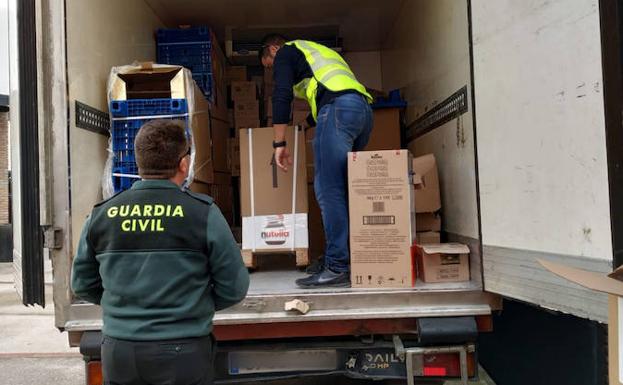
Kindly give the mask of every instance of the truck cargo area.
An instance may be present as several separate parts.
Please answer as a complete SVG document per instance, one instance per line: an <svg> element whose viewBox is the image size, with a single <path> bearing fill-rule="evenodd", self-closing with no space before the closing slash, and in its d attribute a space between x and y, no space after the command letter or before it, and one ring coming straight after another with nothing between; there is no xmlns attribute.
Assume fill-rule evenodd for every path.
<svg viewBox="0 0 623 385"><path fill-rule="evenodd" d="M276 1L262 2L137 0L130 2L87 2L67 0L64 17L66 21L67 106L70 110L68 138L64 133L54 134L60 142L69 143L66 176L72 185L61 185L63 171L55 176L55 193L66 191L69 199L61 205L55 205L56 221L64 217L67 231L66 248L54 251L55 276L55 289L57 326L70 331L92 330L100 327L100 310L95 306L74 301L67 286L72 255L86 214L101 197L101 178L107 155L108 137L79 128L74 118L77 101L107 113L106 84L111 67L139 61L156 61L154 32L159 28L186 25L207 25L213 30L230 63L234 65L254 65L258 73L257 51L261 37L270 32L280 32L289 37L321 41L341 52L360 81L368 88L386 92L399 88L407 104L402 120L407 129L402 142L416 156L433 153L437 159L441 181L443 240L467 244L470 249L470 281L453 283L426 283L419 281L410 289L344 289L304 290L296 288L294 281L305 274L292 265L275 269L261 266L252 273L248 298L240 304L216 315L216 325L322 320L484 315L501 306L499 297L483 291L482 267L478 227L479 217L476 195L476 161L469 89L471 85L468 16L468 2L444 1L440 3L394 0L381 3L374 1L321 2L311 10L304 1ZM284 303L296 298L311 305L306 315L284 310Z"/></svg>

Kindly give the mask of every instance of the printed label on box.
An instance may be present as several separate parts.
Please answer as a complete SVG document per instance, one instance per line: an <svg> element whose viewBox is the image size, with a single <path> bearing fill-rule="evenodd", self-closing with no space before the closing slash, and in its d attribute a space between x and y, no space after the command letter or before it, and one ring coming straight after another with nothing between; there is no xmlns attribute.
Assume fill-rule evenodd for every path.
<svg viewBox="0 0 623 385"><path fill-rule="evenodd" d="M284 214L249 217L243 217L242 227L243 239L242 249L246 250L308 248L308 234L307 213L300 213L298 214Z"/></svg>

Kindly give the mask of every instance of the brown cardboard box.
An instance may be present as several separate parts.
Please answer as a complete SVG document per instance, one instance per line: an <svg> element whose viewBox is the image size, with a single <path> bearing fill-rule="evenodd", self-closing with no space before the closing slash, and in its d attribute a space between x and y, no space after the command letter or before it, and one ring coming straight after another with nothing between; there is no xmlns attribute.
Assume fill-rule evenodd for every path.
<svg viewBox="0 0 623 385"><path fill-rule="evenodd" d="M300 111L294 110L293 113L293 117L292 121L293 125L298 125L302 123L302 122L306 120L310 113L309 111Z"/></svg>
<svg viewBox="0 0 623 385"><path fill-rule="evenodd" d="M437 244L441 243L441 237L439 232L427 231L429 232L418 232L416 235L417 243L418 245L431 244Z"/></svg>
<svg viewBox="0 0 623 385"><path fill-rule="evenodd" d="M420 232L434 231L438 232L441 231L441 218L438 214L434 213L417 213L416 215L417 231Z"/></svg>
<svg viewBox="0 0 623 385"><path fill-rule="evenodd" d="M264 99L264 113L266 118L272 118L273 114L272 98L269 97Z"/></svg>
<svg viewBox="0 0 623 385"><path fill-rule="evenodd" d="M242 102L253 101L257 100L257 96L256 83L251 81L233 81L231 84L231 98L234 103L238 102Z"/></svg>
<svg viewBox="0 0 623 385"><path fill-rule="evenodd" d="M233 223L233 191L231 178L231 174L227 173L215 173L214 179L214 183L207 184L195 180L190 186L191 191L208 195L212 197L230 225Z"/></svg>
<svg viewBox="0 0 623 385"><path fill-rule="evenodd" d="M310 111L310 107L308 102L306 101L308 100L298 98L294 98L293 102L292 103L292 111Z"/></svg>
<svg viewBox="0 0 623 385"><path fill-rule="evenodd" d="M259 101L255 100L251 101L238 101L234 102L234 119L236 128L253 128L259 126Z"/></svg>
<svg viewBox="0 0 623 385"><path fill-rule="evenodd" d="M324 230L320 208L316 199L314 189L312 184L308 185L309 218L308 222L309 230L309 253L311 257L316 258L324 254L325 244L325 239Z"/></svg>
<svg viewBox="0 0 623 385"><path fill-rule="evenodd" d="M227 60L219 44L216 44L217 40L212 32L212 41L216 43L212 45L211 55L212 61L212 79L213 83L214 99L210 106L211 108L211 116L222 120L226 121L228 116L227 105L227 90L226 67Z"/></svg>
<svg viewBox="0 0 623 385"><path fill-rule="evenodd" d="M441 209L441 202L440 195L439 180L435 158L433 154L429 154L412 159L413 163L414 179L416 180L415 203L416 213L420 213L435 212Z"/></svg>
<svg viewBox="0 0 623 385"><path fill-rule="evenodd" d="M410 153L406 150L378 151L352 152L348 154L349 205L351 261L351 281L353 287L412 287L414 282L412 255L412 246L415 239L415 216L412 197L414 192L413 182L411 177L412 161Z"/></svg>
<svg viewBox="0 0 623 385"><path fill-rule="evenodd" d="M230 170L228 162L228 155L227 151L228 147L228 141L230 134L229 124L225 121L215 118L211 118L211 134L212 142L210 147L212 151L213 167L215 172L224 173L230 173Z"/></svg>
<svg viewBox="0 0 623 385"><path fill-rule="evenodd" d="M620 266L611 273L607 275L601 273L584 270L548 261L538 260L546 269L559 276L584 287L592 290L608 294L608 339L609 385L619 385L623 384L623 362L620 358L623 341L620 336L623 331L623 320L620 316L623 311L623 267Z"/></svg>
<svg viewBox="0 0 623 385"><path fill-rule="evenodd" d="M251 81L255 82L258 90L263 93L263 76L252 76L251 79Z"/></svg>
<svg viewBox="0 0 623 385"><path fill-rule="evenodd" d="M417 263L418 277L423 281L427 283L446 282L454 282L469 281L470 277L469 266L469 248L465 245L454 243L446 243L448 244L426 245L419 245L417 249Z"/></svg>
<svg viewBox="0 0 623 385"><path fill-rule="evenodd" d="M239 137L228 138L228 145L229 149L228 154L229 158L228 161L232 176L240 176L240 141Z"/></svg>
<svg viewBox="0 0 623 385"><path fill-rule="evenodd" d="M388 108L384 109L374 109L374 122L373 127L368 144L364 150L368 151L397 149L401 149L401 142L400 117L400 109L396 108Z"/></svg>
<svg viewBox="0 0 623 385"><path fill-rule="evenodd" d="M286 172L281 171L273 161L273 130L271 126L262 128L246 129L240 130L241 210L243 218L243 249L270 250L278 250L308 247L308 198L305 161L305 138L303 132L297 132L290 126L286 132L286 141L291 144L290 149L295 162ZM249 143L253 143L250 152ZM298 153L295 158L295 146Z"/></svg>
<svg viewBox="0 0 623 385"><path fill-rule="evenodd" d="M229 85L234 81L247 81L247 70L246 66L227 66L226 69L226 73L227 85Z"/></svg>
<svg viewBox="0 0 623 385"><path fill-rule="evenodd" d="M214 174L211 146L212 141L210 125L210 106L200 90L192 79L191 72L180 66L168 65L155 65L151 63L141 63L143 64L118 67L109 80L110 86L109 90L110 100L126 100L134 98L159 98L192 99L193 110L188 112L192 123L192 136L195 143L195 162L193 171L196 178L208 183L213 182Z"/></svg>
<svg viewBox="0 0 623 385"><path fill-rule="evenodd" d="M308 183L314 183L314 160L313 141L315 134L315 127L311 127L305 131L306 145L306 155L307 173Z"/></svg>
<svg viewBox="0 0 623 385"><path fill-rule="evenodd" d="M267 85L271 85L271 87L274 83L273 72L272 68L266 68L265 67L264 72L263 82L265 86Z"/></svg>

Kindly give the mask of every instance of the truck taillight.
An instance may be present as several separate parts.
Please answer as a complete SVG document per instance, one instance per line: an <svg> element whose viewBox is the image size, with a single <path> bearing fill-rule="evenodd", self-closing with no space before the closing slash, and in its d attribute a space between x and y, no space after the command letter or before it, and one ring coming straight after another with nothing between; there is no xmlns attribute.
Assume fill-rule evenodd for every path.
<svg viewBox="0 0 623 385"><path fill-rule="evenodd" d="M103 383L102 370L101 361L91 361L87 363L86 373L87 377L87 385L102 385Z"/></svg>
<svg viewBox="0 0 623 385"><path fill-rule="evenodd" d="M423 357L423 363L422 374L426 377L460 377L461 373L460 362L460 355L456 353L444 353L442 354L425 354ZM467 358L467 368L468 376L471 377L475 376L475 358L473 353L468 353Z"/></svg>

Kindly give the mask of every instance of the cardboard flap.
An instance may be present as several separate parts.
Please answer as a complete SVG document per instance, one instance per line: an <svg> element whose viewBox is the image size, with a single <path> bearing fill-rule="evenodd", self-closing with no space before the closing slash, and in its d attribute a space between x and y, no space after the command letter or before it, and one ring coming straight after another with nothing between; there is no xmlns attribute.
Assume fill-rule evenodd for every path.
<svg viewBox="0 0 623 385"><path fill-rule="evenodd" d="M465 245L457 243L446 243L444 244L431 244L419 245L426 254L466 254L470 253L469 248Z"/></svg>
<svg viewBox="0 0 623 385"><path fill-rule="evenodd" d="M623 296L623 282L605 275L602 273L588 271L548 261L537 259L537 261L549 271L559 276L589 289L619 296ZM611 274L617 273L616 271Z"/></svg>
<svg viewBox="0 0 623 385"><path fill-rule="evenodd" d="M420 189L424 188L424 182L421 175L419 174L413 174L413 184L414 184L416 189Z"/></svg>
<svg viewBox="0 0 623 385"><path fill-rule="evenodd" d="M413 159L413 170L416 174L425 175L436 168L436 161L433 154L427 154Z"/></svg>
<svg viewBox="0 0 623 385"><path fill-rule="evenodd" d="M441 202L439 180L435 157L433 154L428 154L413 159L412 166L414 174L414 184L416 184L415 201L416 213L435 212L441 209ZM422 183L415 183L416 179Z"/></svg>

